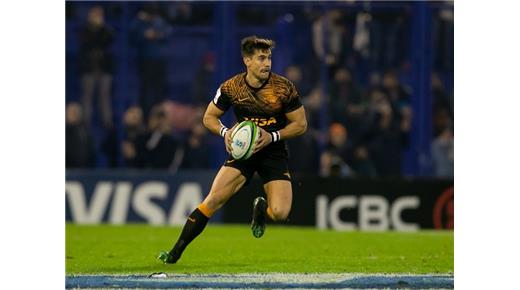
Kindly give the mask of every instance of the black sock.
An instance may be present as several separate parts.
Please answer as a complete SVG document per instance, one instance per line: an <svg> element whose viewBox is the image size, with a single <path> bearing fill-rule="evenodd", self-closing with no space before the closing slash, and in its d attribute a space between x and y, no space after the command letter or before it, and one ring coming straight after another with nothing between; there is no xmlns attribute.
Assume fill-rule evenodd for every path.
<svg viewBox="0 0 520 290"><path fill-rule="evenodd" d="M209 218L207 217L197 208L191 213L186 222L184 226L180 236L177 242L170 252L174 259L178 259L189 243L201 233L205 227L208 222Z"/></svg>

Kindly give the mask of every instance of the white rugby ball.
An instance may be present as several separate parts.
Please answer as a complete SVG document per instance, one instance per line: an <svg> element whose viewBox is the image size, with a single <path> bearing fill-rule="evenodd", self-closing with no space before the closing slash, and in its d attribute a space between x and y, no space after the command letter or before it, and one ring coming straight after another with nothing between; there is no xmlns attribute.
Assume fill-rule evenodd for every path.
<svg viewBox="0 0 520 290"><path fill-rule="evenodd" d="M252 154L257 140L259 136L259 131L257 126L254 122L250 121L244 121L238 124L233 131L231 137L232 141L231 148L231 154L234 159L239 160L245 160L249 158Z"/></svg>

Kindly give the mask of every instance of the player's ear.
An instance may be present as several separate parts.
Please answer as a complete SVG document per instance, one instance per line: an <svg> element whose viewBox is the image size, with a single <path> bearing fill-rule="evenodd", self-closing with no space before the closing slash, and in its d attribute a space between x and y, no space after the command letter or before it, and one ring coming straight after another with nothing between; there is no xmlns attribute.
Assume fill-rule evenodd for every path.
<svg viewBox="0 0 520 290"><path fill-rule="evenodd" d="M251 61L251 57L245 56L243 57L243 61L246 66L247 67L248 67Z"/></svg>

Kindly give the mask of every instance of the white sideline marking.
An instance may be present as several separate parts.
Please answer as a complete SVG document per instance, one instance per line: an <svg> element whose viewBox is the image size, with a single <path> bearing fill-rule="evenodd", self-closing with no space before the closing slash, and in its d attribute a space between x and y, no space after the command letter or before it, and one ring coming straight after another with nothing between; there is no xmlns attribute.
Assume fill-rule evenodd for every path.
<svg viewBox="0 0 520 290"><path fill-rule="evenodd" d="M303 289L312 288L374 289L453 289L454 281L453 274L367 274L345 273L310 273L306 274L284 273L272 273L210 274L190 274L166 273L168 277L154 278L143 275L74 275L66 277L66 288L158 288L170 289L175 288L227 288L232 289L255 288L270 288L274 289L297 288Z"/></svg>

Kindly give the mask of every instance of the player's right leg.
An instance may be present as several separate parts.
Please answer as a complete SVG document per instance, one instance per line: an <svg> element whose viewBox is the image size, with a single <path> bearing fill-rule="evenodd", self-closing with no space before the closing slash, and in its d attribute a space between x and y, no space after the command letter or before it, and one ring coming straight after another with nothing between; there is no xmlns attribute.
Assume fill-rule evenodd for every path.
<svg viewBox="0 0 520 290"><path fill-rule="evenodd" d="M267 197L267 201L262 197L257 197L254 202L251 229L254 237L258 238L262 237L265 231L267 220L278 221L282 221L286 219L290 211L292 202L292 191L291 180L288 168L288 162L286 158L280 157L281 153L278 157L265 155L260 159L258 172L264 181L264 187Z"/></svg>
<svg viewBox="0 0 520 290"><path fill-rule="evenodd" d="M181 256L188 244L202 232L211 216L220 208L224 205L226 201L240 189L246 183L246 178L242 175L241 171L233 167L223 166L219 171L213 182L210 192L203 202L190 214L178 239L171 251L167 252L161 252L158 258L165 263L175 263Z"/></svg>
<svg viewBox="0 0 520 290"><path fill-rule="evenodd" d="M258 238L262 237L265 231L266 224L268 219L275 221L285 221L291 209L292 199L292 186L290 181L286 180L273 180L264 184L264 189L267 196L267 201L262 197L258 197L254 200L253 211L253 216L251 226L252 232L254 237Z"/></svg>
<svg viewBox="0 0 520 290"><path fill-rule="evenodd" d="M251 225L251 229L254 237L259 238L264 234L266 224L267 220L267 211L268 205L266 201L263 197L256 197L253 203L253 215Z"/></svg>

